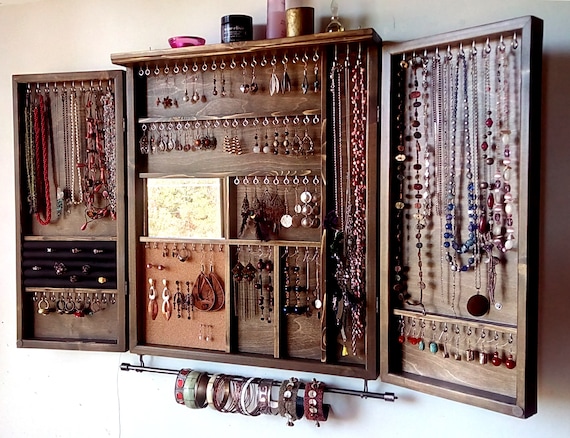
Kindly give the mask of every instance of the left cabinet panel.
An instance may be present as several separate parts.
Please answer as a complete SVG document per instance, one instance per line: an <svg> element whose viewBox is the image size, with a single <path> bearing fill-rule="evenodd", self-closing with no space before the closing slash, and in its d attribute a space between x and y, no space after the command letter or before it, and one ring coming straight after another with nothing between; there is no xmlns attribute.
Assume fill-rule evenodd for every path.
<svg viewBox="0 0 570 438"><path fill-rule="evenodd" d="M16 196L17 341L18 347L28 347L76 350L127 351L126 320L127 296L125 235L126 231L124 132L124 72L115 70L71 73L16 75L13 80Z"/></svg>

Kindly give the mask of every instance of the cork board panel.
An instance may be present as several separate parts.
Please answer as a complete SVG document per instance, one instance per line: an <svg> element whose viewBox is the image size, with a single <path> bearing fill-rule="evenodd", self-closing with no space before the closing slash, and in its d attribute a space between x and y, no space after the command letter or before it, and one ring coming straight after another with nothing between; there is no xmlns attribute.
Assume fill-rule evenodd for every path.
<svg viewBox="0 0 570 438"><path fill-rule="evenodd" d="M142 303L139 309L139 314L144 317L144 329L145 343L150 344L226 351L228 342L225 294L225 280L226 248L221 244L204 245L200 244L146 243L143 260L147 281L145 289L138 291ZM194 307L183 306L188 292L196 294L195 286L202 270L207 275L213 271L217 276L223 291L223 303L219 301L219 297L216 293L216 304L208 311L199 309L199 304L196 300ZM149 280L154 281L158 314L154 320L148 310L150 285ZM172 311L170 318L163 310L164 281L169 292ZM182 302L178 303L177 293L180 292ZM209 290L206 294L211 295Z"/></svg>

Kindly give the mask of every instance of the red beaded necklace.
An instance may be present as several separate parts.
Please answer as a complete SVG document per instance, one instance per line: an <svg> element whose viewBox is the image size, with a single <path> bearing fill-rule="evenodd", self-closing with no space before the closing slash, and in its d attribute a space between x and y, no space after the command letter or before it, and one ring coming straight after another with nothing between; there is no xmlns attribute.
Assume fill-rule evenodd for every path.
<svg viewBox="0 0 570 438"><path fill-rule="evenodd" d="M49 172L48 139L46 116L46 110L43 95L39 94L39 104L33 110L34 128L35 152L36 181L37 205L36 218L41 225L48 225L51 221L51 202L50 195Z"/></svg>

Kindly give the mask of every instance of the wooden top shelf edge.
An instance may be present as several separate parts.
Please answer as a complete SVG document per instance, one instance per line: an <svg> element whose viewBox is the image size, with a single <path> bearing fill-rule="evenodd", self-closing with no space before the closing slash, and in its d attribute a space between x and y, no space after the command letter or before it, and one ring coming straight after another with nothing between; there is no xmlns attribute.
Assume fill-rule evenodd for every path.
<svg viewBox="0 0 570 438"><path fill-rule="evenodd" d="M323 45L339 43L345 44L363 42L368 42L379 44L381 40L377 33L371 28L330 33L322 33L293 37L250 41L230 43L221 43L190 47L171 49L165 49L111 54L111 60L114 64L128 66L139 63L152 62L168 60L182 59L229 55L237 53L241 54L248 53L268 51L278 47L280 51L289 48L293 49L298 47L304 50Z"/></svg>

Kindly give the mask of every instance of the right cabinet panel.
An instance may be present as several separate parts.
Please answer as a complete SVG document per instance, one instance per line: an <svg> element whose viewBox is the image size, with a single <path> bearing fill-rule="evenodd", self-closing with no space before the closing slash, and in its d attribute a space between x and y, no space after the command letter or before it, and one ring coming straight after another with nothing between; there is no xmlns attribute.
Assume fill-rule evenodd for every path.
<svg viewBox="0 0 570 438"><path fill-rule="evenodd" d="M380 270L381 292L381 374L384 381L520 417L528 417L536 412L538 212L542 22L532 16L404 43L385 45L383 63L381 183L381 234L388 240L381 245Z"/></svg>

